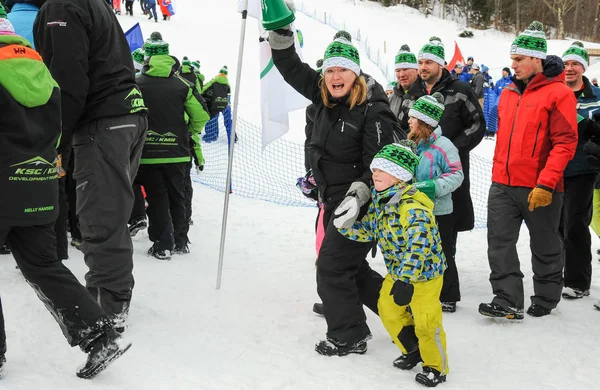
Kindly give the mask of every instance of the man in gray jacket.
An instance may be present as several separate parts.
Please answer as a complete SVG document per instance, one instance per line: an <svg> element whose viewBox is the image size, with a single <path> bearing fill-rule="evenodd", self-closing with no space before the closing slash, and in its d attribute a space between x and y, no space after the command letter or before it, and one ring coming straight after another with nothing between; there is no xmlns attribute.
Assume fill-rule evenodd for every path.
<svg viewBox="0 0 600 390"><path fill-rule="evenodd" d="M483 75L480 70L480 66L476 63L472 65L470 72L473 76L470 83L481 106L483 109L484 99L484 87L485 79Z"/></svg>

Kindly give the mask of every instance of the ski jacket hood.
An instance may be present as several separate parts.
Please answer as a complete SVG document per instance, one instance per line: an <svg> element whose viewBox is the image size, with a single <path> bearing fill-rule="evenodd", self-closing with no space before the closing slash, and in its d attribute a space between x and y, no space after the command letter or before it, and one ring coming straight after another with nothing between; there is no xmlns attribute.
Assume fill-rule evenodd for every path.
<svg viewBox="0 0 600 390"><path fill-rule="evenodd" d="M47 103L57 85L38 53L32 49L30 43L25 39L19 36L13 35L4 35L0 37L0 84L11 94L14 99L22 105L28 108L41 106Z"/></svg>

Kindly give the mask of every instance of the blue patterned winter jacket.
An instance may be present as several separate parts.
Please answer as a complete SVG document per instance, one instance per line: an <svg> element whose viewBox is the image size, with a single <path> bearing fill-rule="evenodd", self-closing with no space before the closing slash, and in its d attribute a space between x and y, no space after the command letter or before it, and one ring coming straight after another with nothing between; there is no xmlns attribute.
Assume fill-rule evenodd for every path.
<svg viewBox="0 0 600 390"><path fill-rule="evenodd" d="M371 242L376 240L384 258L387 269L393 280L400 280L406 283L415 283L427 281L442 276L447 266L442 249L438 228L432 213L433 203L427 196L411 185L403 183L399 183L386 190L379 192L372 190L372 200L367 213L363 218L348 229L340 229L341 234L352 240L362 242Z"/></svg>
<svg viewBox="0 0 600 390"><path fill-rule="evenodd" d="M431 135L428 140L421 140L418 145L417 151L420 158L420 162L415 173L415 178L417 182L431 181L435 185L434 215L447 215L453 212L452 192L456 190L463 182L464 176L458 150L450 140L442 135L442 129L438 126Z"/></svg>

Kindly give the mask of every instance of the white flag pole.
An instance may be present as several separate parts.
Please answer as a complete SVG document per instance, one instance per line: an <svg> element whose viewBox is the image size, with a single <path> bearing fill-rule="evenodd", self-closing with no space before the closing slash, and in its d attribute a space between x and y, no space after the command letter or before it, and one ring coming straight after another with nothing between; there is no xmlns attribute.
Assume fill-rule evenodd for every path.
<svg viewBox="0 0 600 390"><path fill-rule="evenodd" d="M241 81L241 75L244 49L248 4L248 0L242 0L241 15L242 13L242 20L236 79L236 83L233 101L233 110L232 127L229 142L229 156L225 192L222 225L219 255L216 289L219 290L221 285L223 262L228 214L230 189L231 185L233 159L238 115L238 110L239 96Z"/></svg>

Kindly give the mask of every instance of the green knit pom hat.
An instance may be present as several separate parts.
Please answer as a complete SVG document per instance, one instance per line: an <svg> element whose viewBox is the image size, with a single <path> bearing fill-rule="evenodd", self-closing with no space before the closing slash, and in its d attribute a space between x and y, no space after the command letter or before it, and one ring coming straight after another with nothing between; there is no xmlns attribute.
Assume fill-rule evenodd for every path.
<svg viewBox="0 0 600 390"><path fill-rule="evenodd" d="M445 65L445 51L444 46L440 38L434 36L430 38L428 43L423 46L418 55L418 60L426 59L431 60L443 66Z"/></svg>
<svg viewBox="0 0 600 390"><path fill-rule="evenodd" d="M134 62L141 65L142 64L144 63L145 55L144 51L140 48L139 48L132 52L132 57Z"/></svg>
<svg viewBox="0 0 600 390"><path fill-rule="evenodd" d="M169 55L169 44L163 40L162 36L160 32L153 32L148 40L147 39L143 47L146 56L150 57L157 55Z"/></svg>
<svg viewBox="0 0 600 390"><path fill-rule="evenodd" d="M418 69L417 60L415 54L410 51L410 47L407 45L402 45L399 51L396 55L395 60L395 69Z"/></svg>
<svg viewBox="0 0 600 390"><path fill-rule="evenodd" d="M420 120L434 128L438 126L444 112L444 98L442 94L436 91L433 95L425 95L417 100L409 111L409 117L413 117Z"/></svg>
<svg viewBox="0 0 600 390"><path fill-rule="evenodd" d="M200 68L200 61L198 60L191 62L191 67L195 70L193 71L199 72Z"/></svg>
<svg viewBox="0 0 600 390"><path fill-rule="evenodd" d="M183 66L187 66L191 67L191 62L187 56L184 56L182 59L181 65Z"/></svg>
<svg viewBox="0 0 600 390"><path fill-rule="evenodd" d="M7 12L1 2L0 5L0 19L7 19Z"/></svg>
<svg viewBox="0 0 600 390"><path fill-rule="evenodd" d="M586 71L589 65L589 54L585 49L583 44L579 41L574 41L571 45L563 54L562 58L563 62L567 61L572 60L576 61L582 64L584 68L584 72Z"/></svg>
<svg viewBox="0 0 600 390"><path fill-rule="evenodd" d="M517 37L513 42L510 49L510 55L523 55L542 59L546 59L547 45L545 34L543 30L544 28L543 24L538 21L533 21L526 30Z"/></svg>
<svg viewBox="0 0 600 390"><path fill-rule="evenodd" d="M389 144L383 147L375 156L370 166L371 171L379 169L405 182L413 180L416 169L419 164L419 157L415 154L416 144L410 140L403 140L399 143Z"/></svg>
<svg viewBox="0 0 600 390"><path fill-rule="evenodd" d="M357 76L360 76L360 56L358 51L352 43L343 37L339 37L332 42L327 48L324 55L324 59L322 69L323 74L325 74L327 70L332 67L341 67L346 68L354 72Z"/></svg>
<svg viewBox="0 0 600 390"><path fill-rule="evenodd" d="M223 66L220 70L219 73L222 74L227 75L228 73L228 68L227 66Z"/></svg>

